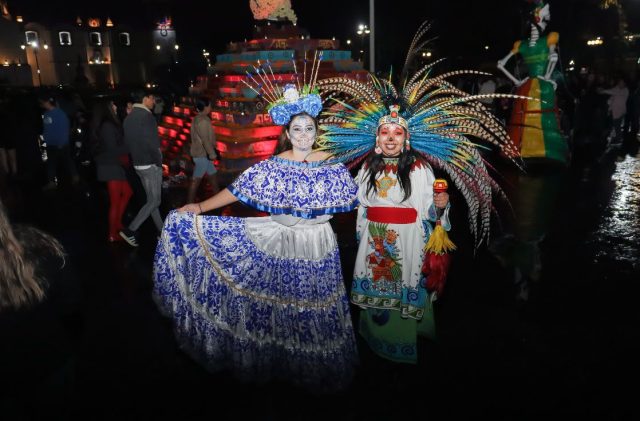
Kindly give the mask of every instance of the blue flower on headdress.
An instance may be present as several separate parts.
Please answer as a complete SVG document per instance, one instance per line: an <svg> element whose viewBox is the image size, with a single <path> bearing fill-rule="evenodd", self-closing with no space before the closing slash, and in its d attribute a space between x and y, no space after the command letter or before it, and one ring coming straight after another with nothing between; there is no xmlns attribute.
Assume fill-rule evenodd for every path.
<svg viewBox="0 0 640 421"><path fill-rule="evenodd" d="M319 114L322 108L322 102L320 96L316 94L310 94L300 99L302 110L311 116L315 117Z"/></svg>
<svg viewBox="0 0 640 421"><path fill-rule="evenodd" d="M283 106L291 116L303 112L303 108L301 106L301 102L299 99L298 101L291 103L284 104Z"/></svg>
<svg viewBox="0 0 640 421"><path fill-rule="evenodd" d="M290 102L281 103L272 107L269 111L269 113L274 123L280 125L284 125L288 124L292 116L305 112L315 118L319 114L322 108L322 102L320 96L316 94L309 94L299 98L293 99L293 95L285 96L285 100ZM294 89L293 85L288 85L285 89L285 94L293 92ZM293 89L286 89L290 87Z"/></svg>
<svg viewBox="0 0 640 421"><path fill-rule="evenodd" d="M291 115L285 107L290 104L283 104L281 105L277 105L273 107L269 111L269 113L273 122L278 125L285 125L290 121Z"/></svg>

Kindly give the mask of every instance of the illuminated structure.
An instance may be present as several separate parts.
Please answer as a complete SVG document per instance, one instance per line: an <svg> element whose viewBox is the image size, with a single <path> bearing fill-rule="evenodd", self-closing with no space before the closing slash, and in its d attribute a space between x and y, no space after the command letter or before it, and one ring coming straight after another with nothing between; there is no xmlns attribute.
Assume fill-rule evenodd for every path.
<svg viewBox="0 0 640 421"><path fill-rule="evenodd" d="M287 20L295 25L297 22L297 17L291 6L291 0L250 0L250 7L255 20Z"/></svg>
<svg viewBox="0 0 640 421"><path fill-rule="evenodd" d="M241 81L248 79L247 72L255 74L255 65L269 63L273 73L270 82L280 84L288 83L293 78L294 64L301 75L305 65L305 54L310 70L312 58L316 51L322 51L322 62L319 69L318 80L327 77L342 76L364 81L369 74L362 69L362 64L352 60L350 51L340 49L340 43L332 39L311 39L305 30L290 23L276 23L267 21L255 26L252 40L228 43L227 52L216 56L216 63L210 66L208 75L199 77L192 92L212 98L213 102L212 120L217 140L219 178L224 182L228 182L249 166L272 155L275 149L282 127L273 124L262 99ZM189 104L174 107L172 116L166 116L159 129L163 140L164 154L171 161L191 162L187 157L182 157L183 146L189 138L190 123L193 111Z"/></svg>
<svg viewBox="0 0 640 421"><path fill-rule="evenodd" d="M20 31L20 25L22 21L22 16L13 16L10 12L6 2L0 0L0 84L13 85L32 85L32 79L29 67L25 65L27 61L27 54L26 47L23 50L20 46L25 44Z"/></svg>

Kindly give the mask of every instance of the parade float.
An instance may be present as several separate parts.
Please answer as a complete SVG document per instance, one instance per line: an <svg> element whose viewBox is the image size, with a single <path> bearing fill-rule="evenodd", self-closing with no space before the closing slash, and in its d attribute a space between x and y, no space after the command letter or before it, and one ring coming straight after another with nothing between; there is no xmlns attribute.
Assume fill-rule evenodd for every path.
<svg viewBox="0 0 640 421"><path fill-rule="evenodd" d="M274 153L282 127L272 123L266 108L267 101L259 96L244 83L261 72L265 82L281 85L294 81L296 70L301 76L305 69L310 72L313 61L321 58L317 72L317 79L339 76L365 81L368 74L362 67L362 63L352 59L350 50L341 49L340 42L334 39L312 39L304 28L298 27L294 13L287 7L271 11L260 9L253 0L251 6L256 22L251 39L229 43L225 52L215 56L215 62L208 67L208 74L198 77L192 89L194 96L206 96L212 100L213 110L211 116L217 142L218 161L217 165L220 182L226 184L233 180L239 173L253 164L269 157ZM184 98L181 104L174 107L171 114L164 117L159 129L165 158L172 168L189 172L190 160L184 153L189 137L190 123L194 113L191 98ZM272 8L273 0L267 6Z"/></svg>

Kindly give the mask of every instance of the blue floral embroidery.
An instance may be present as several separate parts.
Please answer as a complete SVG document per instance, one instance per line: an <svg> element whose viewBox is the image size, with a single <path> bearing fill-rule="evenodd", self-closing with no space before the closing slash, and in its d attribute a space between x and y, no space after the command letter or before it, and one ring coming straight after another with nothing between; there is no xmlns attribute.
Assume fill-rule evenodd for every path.
<svg viewBox="0 0 640 421"><path fill-rule="evenodd" d="M236 179L228 188L239 200L255 208L274 214L287 214L304 218L311 218L321 215L350 211L357 205L357 186L344 165L340 164L331 164L323 165L317 162L307 163L291 161L276 157L272 157L249 168Z"/></svg>
<svg viewBox="0 0 640 421"><path fill-rule="evenodd" d="M282 379L315 389L340 389L349 384L357 354L337 248L318 260L276 258L268 255L252 243L246 232L244 219L230 217L196 216L173 211L166 218L164 230L156 251L154 266L154 298L163 312L173 318L176 336L180 344L192 357L211 370L231 369L241 379L256 381Z"/></svg>

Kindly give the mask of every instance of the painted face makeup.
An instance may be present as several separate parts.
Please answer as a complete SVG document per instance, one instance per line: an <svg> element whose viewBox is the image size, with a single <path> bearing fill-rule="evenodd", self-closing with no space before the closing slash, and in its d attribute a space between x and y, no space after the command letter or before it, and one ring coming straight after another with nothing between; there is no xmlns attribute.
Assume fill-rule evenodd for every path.
<svg viewBox="0 0 640 421"><path fill-rule="evenodd" d="M316 130L315 123L311 117L306 115L301 115L293 118L289 127L288 134L294 149L302 151L310 151L316 138Z"/></svg>
<svg viewBox="0 0 640 421"><path fill-rule="evenodd" d="M404 146L405 141L407 137L404 129L402 126L392 123L380 125L378 132L377 144L382 150L383 155L390 157L394 157L400 155Z"/></svg>

